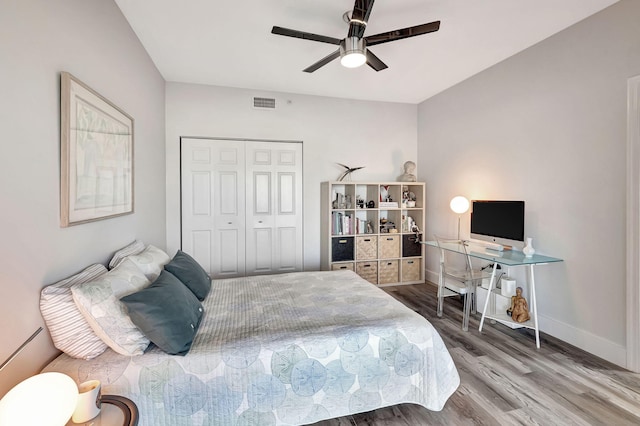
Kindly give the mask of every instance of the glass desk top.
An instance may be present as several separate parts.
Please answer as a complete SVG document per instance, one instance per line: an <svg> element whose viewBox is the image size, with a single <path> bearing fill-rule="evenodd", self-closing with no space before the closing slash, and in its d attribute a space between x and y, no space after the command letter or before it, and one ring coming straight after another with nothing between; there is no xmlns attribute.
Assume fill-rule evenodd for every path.
<svg viewBox="0 0 640 426"><path fill-rule="evenodd" d="M528 259L521 251L515 250L504 250L502 252L488 249L480 244L474 244L473 242L465 241L468 254L472 257L489 261L508 266L531 265L558 262L562 262L562 259L539 254L535 254ZM441 243L441 247L446 250L464 254L465 252L461 242L449 242ZM436 240L423 242L425 245L439 248Z"/></svg>

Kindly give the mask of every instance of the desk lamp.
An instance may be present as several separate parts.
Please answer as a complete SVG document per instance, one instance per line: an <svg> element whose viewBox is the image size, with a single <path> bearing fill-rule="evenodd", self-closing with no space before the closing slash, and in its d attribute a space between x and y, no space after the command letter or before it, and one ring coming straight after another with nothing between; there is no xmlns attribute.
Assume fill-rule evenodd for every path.
<svg viewBox="0 0 640 426"><path fill-rule="evenodd" d="M65 374L54 372L49 372L33 376L23 381L11 389L0 401L0 425L51 426L62 426L66 424L75 410L78 396L78 388L74 380ZM43 328L40 328L26 341L1 365L0 369L4 368Z"/></svg>
<svg viewBox="0 0 640 426"><path fill-rule="evenodd" d="M450 203L450 207L452 211L458 214L458 233L457 239L460 240L460 227L461 215L468 211L470 203L468 199L462 196L457 196L452 199Z"/></svg>

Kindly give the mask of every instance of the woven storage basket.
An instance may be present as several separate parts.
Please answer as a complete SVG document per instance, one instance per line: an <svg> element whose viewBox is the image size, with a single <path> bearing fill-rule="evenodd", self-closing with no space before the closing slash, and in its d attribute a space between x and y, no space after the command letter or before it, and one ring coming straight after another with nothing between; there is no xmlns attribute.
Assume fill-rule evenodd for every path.
<svg viewBox="0 0 640 426"><path fill-rule="evenodd" d="M418 281L420 280L421 258L414 258L410 259L402 259L402 282Z"/></svg>
<svg viewBox="0 0 640 426"><path fill-rule="evenodd" d="M395 283L399 282L399 264L398 260L386 260L384 261L380 261L379 270L379 283L382 284Z"/></svg>
<svg viewBox="0 0 640 426"><path fill-rule="evenodd" d="M378 237L379 257L381 259L396 258L400 257L400 235L382 235Z"/></svg>
<svg viewBox="0 0 640 426"><path fill-rule="evenodd" d="M334 263L331 265L331 269L334 270L349 270L353 271L354 269L354 265L351 261L350 263Z"/></svg>
<svg viewBox="0 0 640 426"><path fill-rule="evenodd" d="M377 240L375 236L360 236L356 238L356 259L360 260L377 259Z"/></svg>
<svg viewBox="0 0 640 426"><path fill-rule="evenodd" d="M374 284L378 284L378 267L377 262L357 262L356 267L356 273L366 280Z"/></svg>

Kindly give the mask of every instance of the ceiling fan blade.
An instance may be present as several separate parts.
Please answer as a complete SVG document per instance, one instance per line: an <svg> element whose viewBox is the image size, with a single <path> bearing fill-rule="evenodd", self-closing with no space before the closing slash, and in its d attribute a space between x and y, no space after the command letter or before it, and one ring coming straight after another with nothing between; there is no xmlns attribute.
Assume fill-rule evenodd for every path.
<svg viewBox="0 0 640 426"><path fill-rule="evenodd" d="M376 71L380 71L385 69L389 67L383 62L374 54L369 50L367 48L366 53L367 64Z"/></svg>
<svg viewBox="0 0 640 426"><path fill-rule="evenodd" d="M348 37L355 37L362 38L372 9L373 8L374 0L355 0L354 7L351 16L351 21L350 23Z"/></svg>
<svg viewBox="0 0 640 426"><path fill-rule="evenodd" d="M339 49L308 67L303 70L304 72L311 73L323 66L327 64L340 56L340 51Z"/></svg>
<svg viewBox="0 0 640 426"><path fill-rule="evenodd" d="M388 42L416 36L432 32L438 31L440 26L440 21L435 21L430 23L419 25L398 30L391 31L366 37L365 39L367 46L371 46Z"/></svg>
<svg viewBox="0 0 640 426"><path fill-rule="evenodd" d="M285 28L276 26L273 26L272 30L272 34L280 35L297 38L308 40L316 41L330 44L339 45L341 40L336 38L295 30Z"/></svg>

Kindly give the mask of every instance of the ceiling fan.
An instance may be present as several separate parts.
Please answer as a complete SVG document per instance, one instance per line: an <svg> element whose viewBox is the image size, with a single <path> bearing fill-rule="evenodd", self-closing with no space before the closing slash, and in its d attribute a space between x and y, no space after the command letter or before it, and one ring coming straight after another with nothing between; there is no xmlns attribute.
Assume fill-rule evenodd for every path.
<svg viewBox="0 0 640 426"><path fill-rule="evenodd" d="M365 37L364 34L375 0L355 0L353 11L348 19L349 25L347 38L341 39L275 26L271 29L272 34L280 35L338 45L339 49L313 64L302 71L311 73L339 57L343 66L352 68L360 66L366 63L377 72L389 67L368 49L367 47L437 31L440 26L440 21L433 22ZM348 12L344 15L348 17Z"/></svg>

